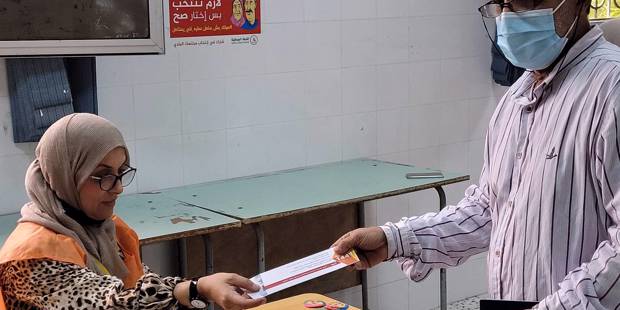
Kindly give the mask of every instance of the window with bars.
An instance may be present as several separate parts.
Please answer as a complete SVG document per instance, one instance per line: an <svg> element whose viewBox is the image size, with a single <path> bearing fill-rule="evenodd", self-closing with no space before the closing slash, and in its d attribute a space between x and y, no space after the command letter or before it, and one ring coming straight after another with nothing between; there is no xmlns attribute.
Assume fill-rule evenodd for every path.
<svg viewBox="0 0 620 310"><path fill-rule="evenodd" d="M604 19L620 17L620 0L591 0L590 18L591 20Z"/></svg>

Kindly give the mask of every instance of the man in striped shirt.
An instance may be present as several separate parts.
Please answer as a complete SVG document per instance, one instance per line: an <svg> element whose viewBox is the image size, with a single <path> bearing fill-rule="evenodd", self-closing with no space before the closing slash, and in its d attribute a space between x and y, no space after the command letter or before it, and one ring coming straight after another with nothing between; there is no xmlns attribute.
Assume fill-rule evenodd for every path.
<svg viewBox="0 0 620 310"><path fill-rule="evenodd" d="M620 130L620 48L606 41L599 27L591 28L587 19L589 0L514 0L491 2L480 9L487 18L497 14L498 45L511 62L526 65L529 70L509 89L500 102L490 122L487 134L483 168L478 185L472 185L466 190L464 200L439 212L408 218L379 227L357 229L343 236L334 245L337 253L343 253L352 248L358 249L365 258L357 267L361 269L369 268L387 259L395 259L411 280L421 281L434 269L459 265L471 256L488 250L488 272L490 298L537 301L539 309L619 309L620 302ZM551 53L550 64L543 65Z"/></svg>

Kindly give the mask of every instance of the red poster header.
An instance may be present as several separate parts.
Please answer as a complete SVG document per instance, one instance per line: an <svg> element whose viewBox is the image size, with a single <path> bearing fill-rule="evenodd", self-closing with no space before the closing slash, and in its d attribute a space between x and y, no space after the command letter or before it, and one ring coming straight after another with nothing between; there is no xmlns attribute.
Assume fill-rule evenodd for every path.
<svg viewBox="0 0 620 310"><path fill-rule="evenodd" d="M169 0L170 22L170 34L172 38L228 35L256 34L261 32L260 4L260 0L208 0L186 1L177 1Z"/></svg>

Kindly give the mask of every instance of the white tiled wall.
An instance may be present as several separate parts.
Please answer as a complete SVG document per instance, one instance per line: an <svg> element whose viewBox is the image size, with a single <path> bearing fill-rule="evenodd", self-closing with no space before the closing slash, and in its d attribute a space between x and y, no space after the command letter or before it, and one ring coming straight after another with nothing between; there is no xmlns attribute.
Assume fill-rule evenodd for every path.
<svg viewBox="0 0 620 310"><path fill-rule="evenodd" d="M256 46L225 46L174 49L171 38L167 40L167 54L162 56L114 56L97 58L99 111L120 127L131 148L133 164L140 168L138 178L128 192L145 191L360 157L370 157L470 173L475 181L481 168L483 140L487 122L502 91L491 83L489 45L476 9L483 0L263 0L263 31ZM34 144L13 145L4 62L0 62L0 213L16 212L26 200L23 185L24 172L33 155ZM370 271L371 303L383 309L427 309L437 306L437 274L420 284L405 280L396 266L386 264ZM428 191L373 202L368 205L367 224L374 225L437 209L438 200L434 192ZM455 299L484 292L486 288L485 257L477 257L449 273L450 299ZM447 187L448 202L457 203L467 183ZM358 305L359 287L335 295ZM158 262L164 261L165 250L148 250L161 256Z"/></svg>

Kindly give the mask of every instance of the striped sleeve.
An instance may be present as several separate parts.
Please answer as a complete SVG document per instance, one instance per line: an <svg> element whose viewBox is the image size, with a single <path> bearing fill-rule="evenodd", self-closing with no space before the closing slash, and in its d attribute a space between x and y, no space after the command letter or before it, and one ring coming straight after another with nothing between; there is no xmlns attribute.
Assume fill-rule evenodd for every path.
<svg viewBox="0 0 620 310"><path fill-rule="evenodd" d="M595 309L618 309L620 305L620 176L620 105L620 85L616 85L614 90L610 96L610 109L603 121L602 129L596 142L595 151L596 160L595 169L596 184L599 198L606 212L599 220L603 222L610 221L607 230L607 235L598 246L591 259L569 273L559 285L559 290L541 301L537 308L542 309L559 309L572 308Z"/></svg>
<svg viewBox="0 0 620 310"><path fill-rule="evenodd" d="M405 218L396 223L387 223L382 227L388 242L388 254L390 258L396 260L405 274L413 281L420 281L426 278L433 268L442 268L456 266L464 262L468 257L488 250L492 226L486 178L486 160L480 179L480 186L472 185L466 190L464 198L455 206L449 206L437 213L430 213L420 216Z"/></svg>

